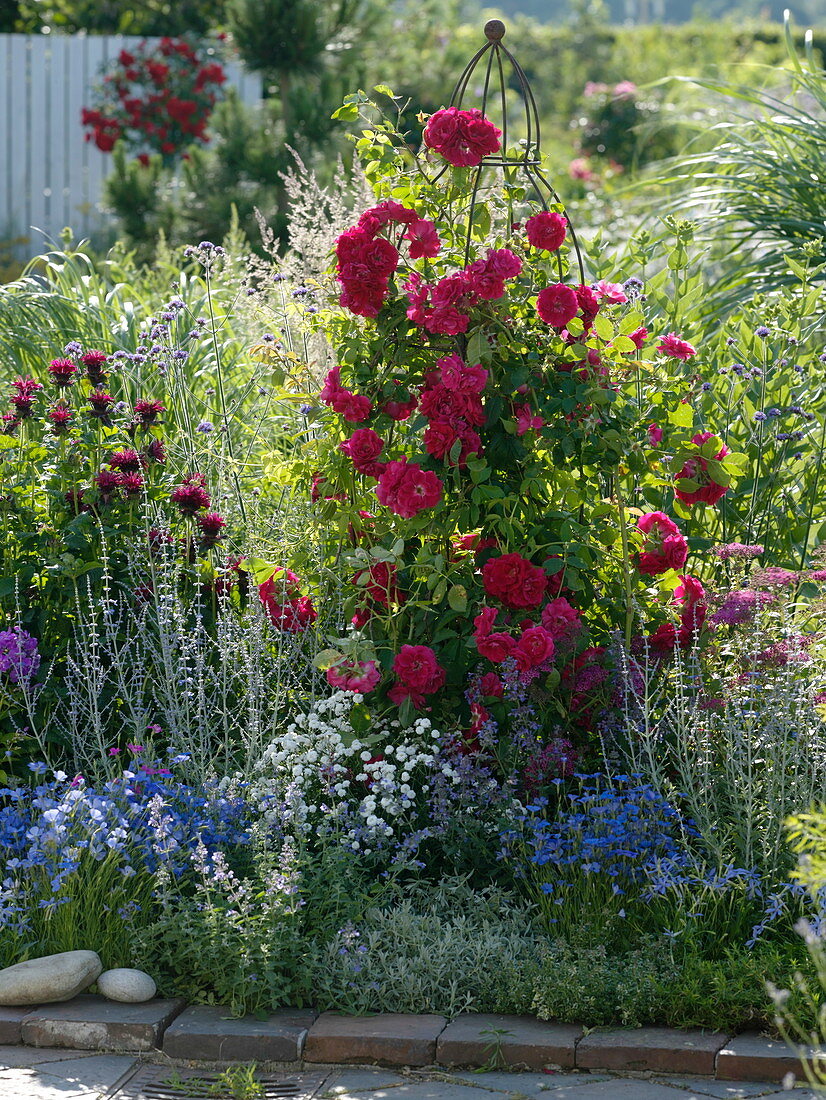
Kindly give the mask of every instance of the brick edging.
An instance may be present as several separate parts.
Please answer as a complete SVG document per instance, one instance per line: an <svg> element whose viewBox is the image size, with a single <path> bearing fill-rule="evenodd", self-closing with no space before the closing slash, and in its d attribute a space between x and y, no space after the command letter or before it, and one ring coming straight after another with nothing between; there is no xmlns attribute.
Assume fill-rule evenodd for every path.
<svg viewBox="0 0 826 1100"><path fill-rule="evenodd" d="M417 1067L435 1065L540 1070L546 1067L700 1075L725 1080L781 1082L790 1073L802 1077L799 1056L780 1041L749 1033L734 1036L719 1032L651 1027L635 1029L594 1028L546 1022L531 1017L465 1013L450 1021L442 1015L381 1014L358 1017L329 1012L318 1015L310 1010L279 1010L263 1020L253 1017L227 1018L224 1009L208 1006L186 1007L182 1000L155 1000L137 1005L121 1004L85 994L67 1003L31 1008L0 1008L0 1043L124 1052L161 1049L167 1056L195 1061L246 1061L315 1064L362 1064Z"/></svg>

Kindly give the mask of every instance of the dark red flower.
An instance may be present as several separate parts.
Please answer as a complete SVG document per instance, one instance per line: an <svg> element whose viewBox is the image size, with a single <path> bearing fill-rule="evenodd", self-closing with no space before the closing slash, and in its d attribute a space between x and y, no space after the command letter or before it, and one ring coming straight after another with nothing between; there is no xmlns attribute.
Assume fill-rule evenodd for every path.
<svg viewBox="0 0 826 1100"><path fill-rule="evenodd" d="M145 467L146 463L142 456L132 449L126 449L111 453L107 461L108 465L113 469L126 473L131 473L138 472Z"/></svg>
<svg viewBox="0 0 826 1100"><path fill-rule="evenodd" d="M202 541L205 546L214 546L222 537L222 530L226 525L226 521L221 515L216 512L208 512L197 516L197 521L201 531L201 537Z"/></svg>
<svg viewBox="0 0 826 1100"><path fill-rule="evenodd" d="M66 387L74 383L79 368L69 359L56 359L51 361L48 370L52 380L57 387Z"/></svg>
<svg viewBox="0 0 826 1100"><path fill-rule="evenodd" d="M161 402L157 400L152 401L144 400L140 400L134 406L134 411L139 416L140 426L146 428L158 423L159 414L166 410Z"/></svg>
<svg viewBox="0 0 826 1100"><path fill-rule="evenodd" d="M176 504L184 515L193 516L203 509L208 509L210 505L210 498L205 488L205 480L202 474L194 474L186 478L183 483L175 488L171 495L172 502Z"/></svg>
<svg viewBox="0 0 826 1100"><path fill-rule="evenodd" d="M103 368L104 365L107 361L107 357L104 352L96 350L89 350L80 357L80 362L85 366L88 379L95 387L106 382L106 373Z"/></svg>
<svg viewBox="0 0 826 1100"><path fill-rule="evenodd" d="M64 404L60 403L48 410L47 417L51 422L50 429L53 435L58 436L63 435L67 433L74 415L73 411Z"/></svg>

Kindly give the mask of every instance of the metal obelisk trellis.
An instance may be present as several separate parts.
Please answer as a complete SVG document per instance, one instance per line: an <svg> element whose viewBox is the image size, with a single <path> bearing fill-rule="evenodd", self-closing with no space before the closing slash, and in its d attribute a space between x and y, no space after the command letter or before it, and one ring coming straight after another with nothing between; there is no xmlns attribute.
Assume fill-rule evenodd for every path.
<svg viewBox="0 0 826 1100"><path fill-rule="evenodd" d="M535 98L524 70L502 41L506 31L504 23L496 18L485 23L484 31L487 41L470 60L456 83L449 105L460 109L473 74L484 64L484 78L480 108L484 116L490 102L498 98L501 110L502 135L501 154L485 156L476 169L472 187L468 224L469 234L484 168L515 168L523 173L536 200L546 210L551 205L562 208L568 222L568 229L577 261L581 283L585 282L583 259L575 230L560 198L541 169L540 130L539 116ZM525 108L526 136L523 149L518 155L508 155L508 123L507 84L503 59L512 67ZM561 279L562 275L562 259L557 257ZM448 169L446 164L435 178ZM499 88L491 88L495 82Z"/></svg>

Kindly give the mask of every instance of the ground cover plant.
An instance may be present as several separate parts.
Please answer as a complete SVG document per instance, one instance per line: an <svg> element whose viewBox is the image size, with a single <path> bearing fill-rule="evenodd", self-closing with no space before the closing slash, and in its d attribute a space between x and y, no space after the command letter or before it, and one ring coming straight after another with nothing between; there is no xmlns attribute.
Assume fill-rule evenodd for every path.
<svg viewBox="0 0 826 1100"><path fill-rule="evenodd" d="M127 266L92 271L78 255L51 256L49 295L32 276L0 294L0 309L23 321L10 346L9 406L0 436L5 526L0 655L5 786L0 794L0 962L81 945L99 949L107 966L139 964L154 974L162 992L245 1012L303 1003L349 1011L517 1012L594 1024L767 1025L773 1016L763 980L788 988L808 955L792 926L802 916L819 930L823 900L795 880L783 822L823 794L825 677L822 629L822 316L815 264L712 330L704 300L714 293L694 255L693 226L671 219L669 252L639 233L621 261L598 241L580 243L570 216L490 103L442 106L425 120L420 148L405 142L403 99L350 95L338 118L352 124L366 179L319 189L291 180L300 248L248 266L210 241L168 259L169 288ZM507 962L492 975L479 961L492 954Z"/></svg>

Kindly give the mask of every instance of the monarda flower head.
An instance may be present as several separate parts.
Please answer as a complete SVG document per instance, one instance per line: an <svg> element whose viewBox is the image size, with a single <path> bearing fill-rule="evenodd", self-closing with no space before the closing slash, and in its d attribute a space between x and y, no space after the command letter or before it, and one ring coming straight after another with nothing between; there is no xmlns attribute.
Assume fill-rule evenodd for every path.
<svg viewBox="0 0 826 1100"><path fill-rule="evenodd" d="M94 387L106 383L106 372L103 368L107 361L107 356L104 352L96 350L90 350L80 356L80 361L86 369L87 377Z"/></svg>
<svg viewBox="0 0 826 1100"><path fill-rule="evenodd" d="M165 411L165 408L161 402L157 400L140 400L134 406L134 411L138 418L138 426L145 428L150 427L159 422L158 418L161 412Z"/></svg>
<svg viewBox="0 0 826 1100"><path fill-rule="evenodd" d="M216 512L207 512L197 516L197 520L201 533L201 540L204 545L208 547L214 546L222 537L222 530L226 525L226 521L221 515Z"/></svg>
<svg viewBox="0 0 826 1100"><path fill-rule="evenodd" d="M48 372L53 383L61 389L73 384L78 373L78 368L70 359L56 359L51 361L48 368Z"/></svg>
<svg viewBox="0 0 826 1100"><path fill-rule="evenodd" d="M132 449L125 449L120 451L112 452L109 456L107 460L108 465L114 470L118 470L125 473L130 473L139 472L145 467L146 463L142 456Z"/></svg>
<svg viewBox="0 0 826 1100"><path fill-rule="evenodd" d="M90 406L91 415L96 418L107 424L111 424L109 413L110 409L114 402L114 398L108 393L103 392L99 390L93 390L89 395L88 399Z"/></svg>
<svg viewBox="0 0 826 1100"><path fill-rule="evenodd" d="M197 473L191 475L172 491L171 498L172 502L177 505L180 510L184 515L193 516L200 511L210 507L210 498L205 488L205 479L203 475Z"/></svg>
<svg viewBox="0 0 826 1100"><path fill-rule="evenodd" d="M50 429L53 435L58 436L65 435L69 430L74 414L71 408L62 403L59 403L47 411L47 418L50 422Z"/></svg>

